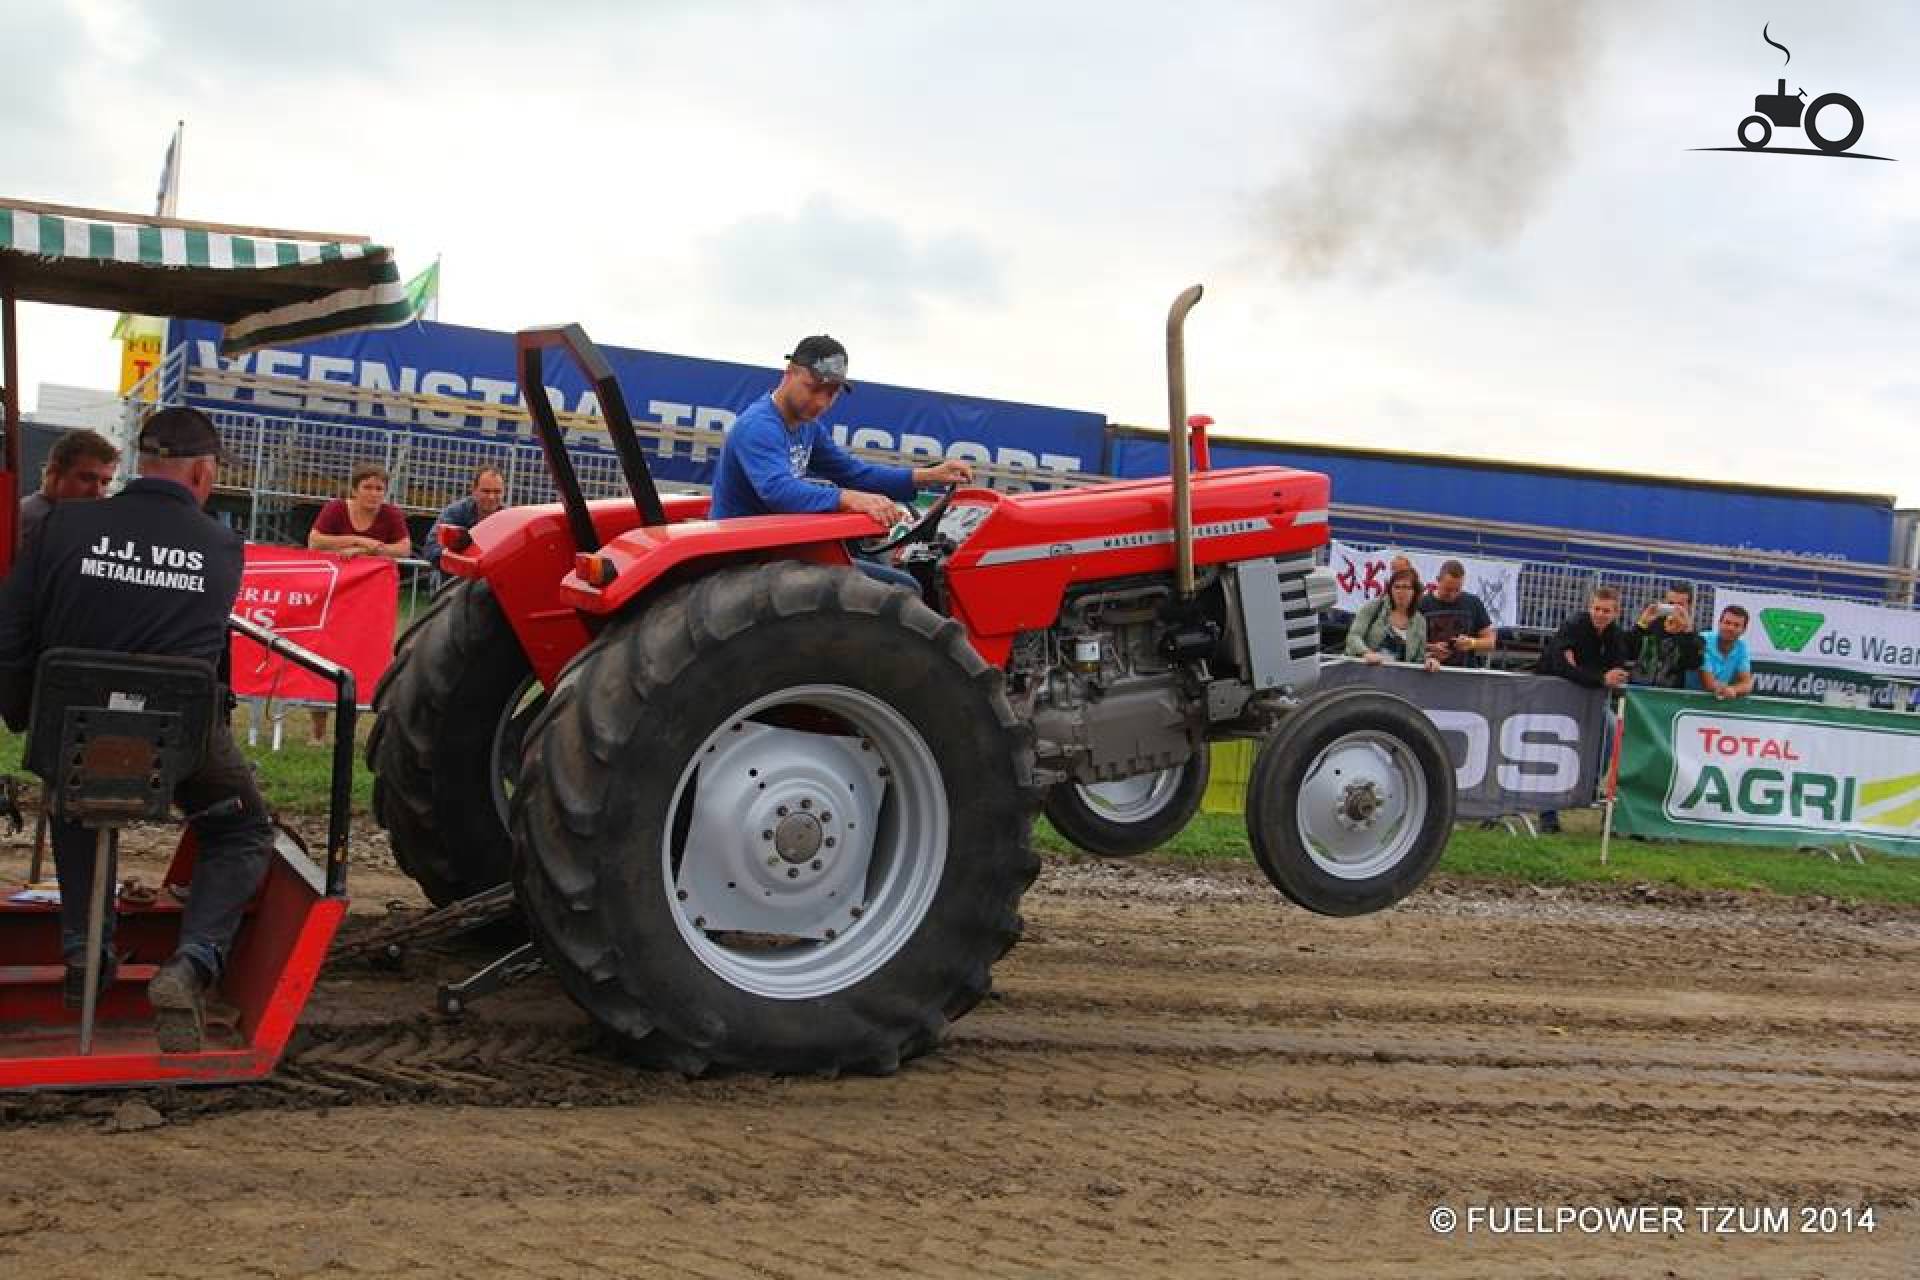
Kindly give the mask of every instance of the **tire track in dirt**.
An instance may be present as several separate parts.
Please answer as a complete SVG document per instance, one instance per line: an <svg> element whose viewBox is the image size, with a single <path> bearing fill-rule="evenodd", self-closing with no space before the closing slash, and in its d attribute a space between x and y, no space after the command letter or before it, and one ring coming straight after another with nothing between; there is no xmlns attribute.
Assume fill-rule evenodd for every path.
<svg viewBox="0 0 1920 1280"><path fill-rule="evenodd" d="M143 1092L172 1123L152 1133L100 1136L92 1125L125 1097L0 1102L19 1198L0 1192L0 1270L51 1277L136 1271L209 1277L278 1269L365 1274L817 1276L854 1274L1267 1276L1298 1270L1389 1276L1903 1274L1920 1245L1920 983L1907 942L1824 912L1641 913L1602 903L1585 924L1509 910L1490 920L1453 908L1352 922L1319 922L1270 901L1157 899L1195 877L1133 873L1152 893L1128 899L1051 890L1030 896L1035 936L998 970L1000 993L959 1024L948 1046L887 1079L687 1079L635 1070L600 1044L550 982L534 981L449 1022L427 1014L436 981L473 966L473 955L422 952L411 975L341 964L327 973L295 1050L273 1083L236 1090ZM1871 1239L1442 1239L1424 1225L1433 1203L1808 1204L1874 1204L1886 1223ZM179 1266L152 1266L170 1243ZM261 1268L280 1249L295 1266Z"/></svg>

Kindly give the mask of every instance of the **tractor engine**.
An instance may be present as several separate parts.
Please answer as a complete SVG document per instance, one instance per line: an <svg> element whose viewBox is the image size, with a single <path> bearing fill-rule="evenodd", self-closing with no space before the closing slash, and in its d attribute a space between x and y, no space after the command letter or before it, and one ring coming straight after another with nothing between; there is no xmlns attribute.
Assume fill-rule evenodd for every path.
<svg viewBox="0 0 1920 1280"><path fill-rule="evenodd" d="M1068 593L1053 627L1020 633L1010 656L1008 690L1015 707L1034 726L1040 768L1087 785L1178 767L1206 740L1239 721L1250 734L1262 731L1314 677L1317 659L1310 639L1276 672L1266 658L1267 636L1314 630L1318 599L1309 601L1305 581L1311 561L1282 566L1272 561L1253 561L1202 570L1193 601L1181 604L1170 579L1157 577L1092 583ZM1245 623L1250 603L1255 624Z"/></svg>

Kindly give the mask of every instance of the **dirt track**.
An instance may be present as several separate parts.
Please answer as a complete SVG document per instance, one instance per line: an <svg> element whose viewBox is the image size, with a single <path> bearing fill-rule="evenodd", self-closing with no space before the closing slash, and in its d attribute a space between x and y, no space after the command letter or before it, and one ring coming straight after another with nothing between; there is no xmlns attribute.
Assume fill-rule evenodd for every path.
<svg viewBox="0 0 1920 1280"><path fill-rule="evenodd" d="M1050 865L1029 899L1029 938L999 970L999 996L962 1022L948 1047L890 1079L686 1081L636 1073L598 1051L563 996L539 980L448 1024L427 1015L434 978L341 965L325 979L304 1045L271 1088L143 1095L170 1123L145 1132L108 1132L116 1098L0 1102L0 1274L27 1276L344 1274L834 1276L887 1272L952 1275L1914 1275L1920 1249L1920 914L1740 903L1426 891L1394 913L1345 923L1307 917L1242 871ZM1435 1206L1681 1206L1684 1234L1435 1234L1428 1217ZM1873 1206L1872 1234L1709 1234L1701 1206ZM362 875L363 911L401 892L402 881Z"/></svg>

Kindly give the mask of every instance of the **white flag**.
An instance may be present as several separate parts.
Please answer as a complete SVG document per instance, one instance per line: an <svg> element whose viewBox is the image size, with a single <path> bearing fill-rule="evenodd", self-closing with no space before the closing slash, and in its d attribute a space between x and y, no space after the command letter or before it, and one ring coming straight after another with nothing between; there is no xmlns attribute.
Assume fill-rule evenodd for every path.
<svg viewBox="0 0 1920 1280"><path fill-rule="evenodd" d="M184 125L183 121L177 123L176 129L167 149L157 195L156 216L167 217L176 217L179 186L179 176Z"/></svg>

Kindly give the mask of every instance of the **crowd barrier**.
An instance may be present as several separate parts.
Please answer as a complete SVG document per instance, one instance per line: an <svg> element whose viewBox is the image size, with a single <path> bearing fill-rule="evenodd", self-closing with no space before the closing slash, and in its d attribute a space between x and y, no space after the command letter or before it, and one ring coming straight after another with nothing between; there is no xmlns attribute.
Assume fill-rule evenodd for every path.
<svg viewBox="0 0 1920 1280"><path fill-rule="evenodd" d="M249 543L235 613L353 671L362 707L366 707L390 661L399 613L401 566L389 558L373 556L346 558L330 553ZM331 708L334 696L330 685L241 635L230 639L230 686L247 711L250 742L256 742L262 721L271 727L273 748L281 746L281 719L290 707Z"/></svg>
<svg viewBox="0 0 1920 1280"><path fill-rule="evenodd" d="M1763 697L1721 701L1706 694L1634 688L1627 692L1612 828L1626 835L1792 846L1857 844L1896 854L1920 856L1920 714L1825 706Z"/></svg>
<svg viewBox="0 0 1920 1280"><path fill-rule="evenodd" d="M1594 800L1606 745L1606 699L1604 693L1558 678L1486 670L1445 668L1432 673L1408 664L1373 664L1340 658L1323 663L1320 690L1363 684L1402 696L1426 713L1443 735L1454 766L1457 789L1456 815L1462 819L1489 819L1585 806ZM1242 741L1216 744L1212 754L1212 778L1202 806L1208 812L1242 812L1255 744Z"/></svg>

